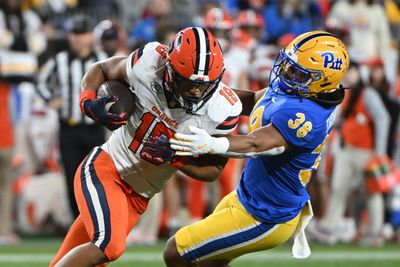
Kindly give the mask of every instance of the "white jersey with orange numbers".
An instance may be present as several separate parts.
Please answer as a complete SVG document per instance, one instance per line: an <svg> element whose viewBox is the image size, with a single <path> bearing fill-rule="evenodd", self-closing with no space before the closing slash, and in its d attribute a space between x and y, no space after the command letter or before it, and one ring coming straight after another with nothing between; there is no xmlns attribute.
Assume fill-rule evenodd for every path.
<svg viewBox="0 0 400 267"><path fill-rule="evenodd" d="M114 131L110 138L102 147L111 157L121 177L138 193L146 197L151 197L162 189L164 183L177 169L167 163L158 166L141 158L141 152L143 148L143 142L151 136L155 137L163 134L169 138L174 136L175 132L189 133L188 126L194 126L202 128L212 135L225 135L233 131L237 124L238 118L242 108L241 102L235 93L227 86L221 82L212 97L197 111L195 115L186 113L182 107L168 107L173 96L168 91L164 85L167 47L157 42L152 42L132 53L127 59L126 72L131 87L135 96L135 109L129 120L128 124Z"/></svg>

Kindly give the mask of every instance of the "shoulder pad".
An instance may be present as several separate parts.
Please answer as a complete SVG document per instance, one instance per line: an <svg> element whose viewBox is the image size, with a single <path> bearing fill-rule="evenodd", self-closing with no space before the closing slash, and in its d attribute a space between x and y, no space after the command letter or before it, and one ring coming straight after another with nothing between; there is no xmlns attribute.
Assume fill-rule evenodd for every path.
<svg viewBox="0 0 400 267"><path fill-rule="evenodd" d="M224 84L220 83L215 93L214 92L215 96L211 100L210 104L208 108L208 115L211 119L215 123L217 132L220 134L227 134L233 131L236 127L238 123L239 117L242 110L242 104L239 98L234 91Z"/></svg>
<svg viewBox="0 0 400 267"><path fill-rule="evenodd" d="M325 134L325 129L322 133L322 121L318 116L316 116L308 110L300 106L296 106L282 105L276 110L271 115L271 122L278 130L285 140L293 145L297 147L314 147L316 141L321 134ZM325 121L323 125L325 126Z"/></svg>
<svg viewBox="0 0 400 267"><path fill-rule="evenodd" d="M130 54L129 57L127 64L129 64L129 67L133 69L134 65L138 63L142 57L147 58L146 62L151 62L153 57L158 59L161 54L162 57L166 57L167 51L168 48L164 45L157 42L150 42L144 46L137 49Z"/></svg>

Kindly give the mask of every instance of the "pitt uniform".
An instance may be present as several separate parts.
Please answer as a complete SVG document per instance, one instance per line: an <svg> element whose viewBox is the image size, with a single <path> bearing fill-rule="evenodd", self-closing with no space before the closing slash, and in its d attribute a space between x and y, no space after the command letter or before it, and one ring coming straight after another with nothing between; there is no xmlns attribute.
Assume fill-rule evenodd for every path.
<svg viewBox="0 0 400 267"><path fill-rule="evenodd" d="M126 73L135 97L135 110L128 123L116 130L101 148L97 147L88 156L77 171L75 179L75 192L82 218L88 233L93 236L92 242L104 252L110 261L119 257L125 249L125 238L147 206L148 199L161 190L165 182L177 169L169 164L155 165L145 160L141 156L144 141L149 138L164 135L169 138L173 137L176 131L189 133L188 127L191 125L204 128L211 134L228 134L235 128L241 111L241 102L231 89L221 82L212 96L195 114L187 114L182 107L169 107L169 103L173 96L164 86L167 47L156 42L147 44L143 49L138 49L127 58Z"/></svg>
<svg viewBox="0 0 400 267"><path fill-rule="evenodd" d="M284 242L296 231L295 236L304 235L303 231L307 220L311 218L312 212L311 207L307 203L310 197L305 189L313 171L318 167L322 148L331 130L335 115L335 107L325 108L308 99L296 97L284 94L276 88L275 82L253 109L249 122L251 130L272 124L292 147L280 155L272 156L264 156L248 159L237 190L228 195L217 207L212 215L198 223L181 229L176 236L177 247L180 254L188 261L211 259L232 259L247 253L274 247ZM296 239L293 251L295 257L303 251L298 252L299 244ZM304 245L308 249L305 236L300 247Z"/></svg>
<svg viewBox="0 0 400 267"><path fill-rule="evenodd" d="M250 213L259 220L271 223L281 223L293 219L301 210L309 198L306 188L312 173L319 165L322 148L330 132L335 115L335 107L325 108L308 99L288 96L270 89L253 110L249 123L251 130L271 124L280 132L283 137L293 148L280 155L271 157L267 156L247 159L246 170L242 175L241 182L237 189L239 200Z"/></svg>

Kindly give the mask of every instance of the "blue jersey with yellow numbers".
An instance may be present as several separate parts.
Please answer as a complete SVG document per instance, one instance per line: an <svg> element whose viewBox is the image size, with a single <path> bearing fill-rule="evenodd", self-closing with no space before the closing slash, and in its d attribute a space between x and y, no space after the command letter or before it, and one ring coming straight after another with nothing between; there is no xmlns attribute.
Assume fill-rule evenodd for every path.
<svg viewBox="0 0 400 267"><path fill-rule="evenodd" d="M323 107L311 100L285 94L271 87L255 106L249 120L251 130L272 124L292 147L280 155L272 156L263 156L248 159L237 189L239 199L248 212L261 221L272 223L280 223L288 221L296 216L301 210L310 197L306 190L306 186L311 176L313 170L317 169L320 159L320 154L324 144L331 130L335 115L335 106L328 108Z"/></svg>

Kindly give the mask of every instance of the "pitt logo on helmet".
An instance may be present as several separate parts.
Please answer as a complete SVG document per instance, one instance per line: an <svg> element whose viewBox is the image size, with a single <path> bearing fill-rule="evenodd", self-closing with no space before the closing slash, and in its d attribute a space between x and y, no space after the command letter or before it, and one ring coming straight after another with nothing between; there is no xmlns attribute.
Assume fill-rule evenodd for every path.
<svg viewBox="0 0 400 267"><path fill-rule="evenodd" d="M336 58L335 60L334 54L331 52L325 52L321 54L321 58L322 56L324 58L324 62L323 67L325 68L329 68L335 70L341 70L343 62L342 63L342 58Z"/></svg>
<svg viewBox="0 0 400 267"><path fill-rule="evenodd" d="M349 57L347 49L342 41L330 33L322 31L311 31L303 34L297 37L285 48L280 51L275 61L271 74L270 83L272 88L275 81L281 91L292 94L296 94L305 97L312 97L326 93L331 93L336 90L340 89L340 83L349 66Z"/></svg>

